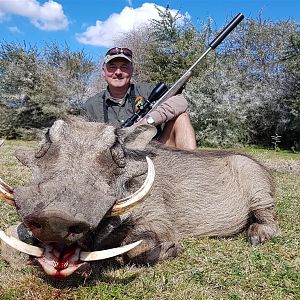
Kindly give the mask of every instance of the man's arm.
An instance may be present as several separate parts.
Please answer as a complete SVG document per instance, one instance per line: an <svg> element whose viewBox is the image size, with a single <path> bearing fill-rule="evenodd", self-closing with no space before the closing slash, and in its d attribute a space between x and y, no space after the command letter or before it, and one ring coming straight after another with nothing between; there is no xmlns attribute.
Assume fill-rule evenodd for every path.
<svg viewBox="0 0 300 300"><path fill-rule="evenodd" d="M183 95L182 94L178 94L169 98L159 105L152 110L149 114L154 120L155 121L155 125L159 125L160 124L165 123L175 118L181 114L186 111L188 105L187 101Z"/></svg>

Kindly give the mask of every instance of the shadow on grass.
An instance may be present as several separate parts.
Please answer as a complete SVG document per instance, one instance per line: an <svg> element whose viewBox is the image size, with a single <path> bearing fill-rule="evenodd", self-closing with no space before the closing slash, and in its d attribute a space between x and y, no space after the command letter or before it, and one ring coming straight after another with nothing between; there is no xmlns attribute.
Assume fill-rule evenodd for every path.
<svg viewBox="0 0 300 300"><path fill-rule="evenodd" d="M134 273L130 272L124 272L124 265L116 261L108 261L106 262L95 262L91 264L90 270L82 274L73 274L69 277L61 279L57 279L47 276L45 273L39 272L37 274L45 283L50 285L54 288L64 289L69 288L77 288L81 286L90 287L100 283L111 284L120 284L125 285L129 284L138 278L138 272ZM116 275L116 272L121 269L120 276ZM110 275L110 273L114 273L114 275Z"/></svg>

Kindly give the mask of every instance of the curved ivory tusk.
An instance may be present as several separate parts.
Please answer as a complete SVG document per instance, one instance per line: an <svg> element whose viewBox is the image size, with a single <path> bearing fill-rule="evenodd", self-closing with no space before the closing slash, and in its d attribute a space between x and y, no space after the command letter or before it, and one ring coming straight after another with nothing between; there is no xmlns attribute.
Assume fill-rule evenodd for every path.
<svg viewBox="0 0 300 300"><path fill-rule="evenodd" d="M139 245L142 241L142 240L135 242L127 245L116 248L109 249L105 250L89 252L84 252L83 250L80 254L80 260L83 261L90 261L101 260L113 257L125 253Z"/></svg>
<svg viewBox="0 0 300 300"><path fill-rule="evenodd" d="M148 173L146 178L142 186L136 192L125 198L116 201L116 203L112 208L110 212L106 215L106 217L117 216L140 204L149 193L154 182L155 176L155 169L154 165L152 161L149 157L146 157L146 158L148 165Z"/></svg>
<svg viewBox="0 0 300 300"><path fill-rule="evenodd" d="M0 186L1 186L9 192L12 193L13 192L13 188L6 183L0 178Z"/></svg>
<svg viewBox="0 0 300 300"><path fill-rule="evenodd" d="M82 251L80 254L80 261L89 261L102 260L116 256L125 253L139 245L143 241L141 240L121 247L104 250L99 251L87 252ZM42 248L27 244L13 237L7 236L4 231L0 230L0 239L7 244L13 248L21 252L32 256L39 257L43 255L44 251Z"/></svg>
<svg viewBox="0 0 300 300"><path fill-rule="evenodd" d="M13 188L6 183L0 178L0 199L2 195L3 200L7 202L9 204L13 206L15 206L14 198L13 193Z"/></svg>
<svg viewBox="0 0 300 300"><path fill-rule="evenodd" d="M6 235L4 231L0 230L0 239L1 239L10 246L15 249L19 251L27 254L33 256L40 257L42 256L44 251L43 249L23 242L13 237L10 237Z"/></svg>

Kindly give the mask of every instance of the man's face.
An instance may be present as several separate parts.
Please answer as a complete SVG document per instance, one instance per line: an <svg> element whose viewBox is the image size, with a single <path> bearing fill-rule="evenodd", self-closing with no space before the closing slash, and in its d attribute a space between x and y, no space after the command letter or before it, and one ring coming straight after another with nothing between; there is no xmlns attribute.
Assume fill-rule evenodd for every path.
<svg viewBox="0 0 300 300"><path fill-rule="evenodd" d="M105 78L109 86L116 87L124 87L129 85L131 77L133 72L133 68L132 63L125 59L121 58L116 58L103 65L103 70Z"/></svg>

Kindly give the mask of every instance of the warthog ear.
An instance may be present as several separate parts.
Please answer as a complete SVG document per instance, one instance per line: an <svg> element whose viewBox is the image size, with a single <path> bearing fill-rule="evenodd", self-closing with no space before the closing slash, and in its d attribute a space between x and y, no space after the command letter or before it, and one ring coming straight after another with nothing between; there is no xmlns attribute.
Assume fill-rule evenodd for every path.
<svg viewBox="0 0 300 300"><path fill-rule="evenodd" d="M51 141L49 135L49 128L44 135L43 139L41 141L38 145L38 147L35 153L35 157L38 158L39 158L43 157L48 150L51 144Z"/></svg>
<svg viewBox="0 0 300 300"><path fill-rule="evenodd" d="M16 150L15 153L16 158L23 164L29 167L32 165L34 158L38 158L42 157L46 153L50 146L51 140L50 142L49 133L50 130L48 129L44 136L42 140L38 145L37 150Z"/></svg>
<svg viewBox="0 0 300 300"><path fill-rule="evenodd" d="M36 151L32 150L16 150L15 155L18 160L23 164L29 167L32 165L35 158L39 158L43 156L47 151L52 141L58 141L63 131L65 130L66 124L63 120L58 120L54 122L54 123L48 130L44 135L44 139L40 142L37 150Z"/></svg>
<svg viewBox="0 0 300 300"><path fill-rule="evenodd" d="M16 158L24 165L29 167L30 166L32 165L35 155L35 152L32 150L16 150L15 153Z"/></svg>
<svg viewBox="0 0 300 300"><path fill-rule="evenodd" d="M49 135L50 141L59 141L63 132L66 130L67 125L65 121L61 120L56 120L53 125L50 127L49 131Z"/></svg>
<svg viewBox="0 0 300 300"><path fill-rule="evenodd" d="M125 128L120 129L118 133L119 133L119 136L123 139L123 143L127 149L138 150L144 150L148 144L156 134L157 132L156 128L154 126L148 125L142 125L138 126L133 126Z"/></svg>

